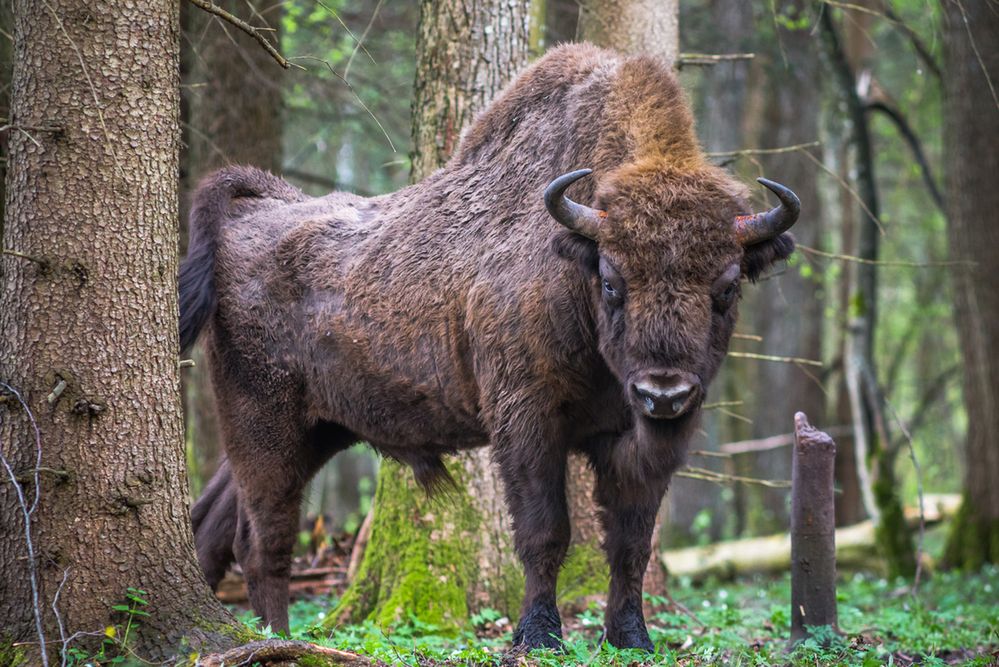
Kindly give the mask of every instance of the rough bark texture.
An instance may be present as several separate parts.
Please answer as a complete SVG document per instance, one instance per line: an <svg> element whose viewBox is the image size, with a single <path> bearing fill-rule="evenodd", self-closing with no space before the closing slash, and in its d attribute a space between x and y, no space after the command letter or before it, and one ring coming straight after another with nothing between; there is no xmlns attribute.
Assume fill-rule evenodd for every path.
<svg viewBox="0 0 999 667"><path fill-rule="evenodd" d="M448 466L459 487L432 499L417 487L410 470L387 460L382 464L373 506L372 534L357 576L332 618L373 619L385 627L413 615L447 632L466 625L471 612L489 606L515 619L523 592L523 577L512 547L512 529L503 498L502 486L486 449L463 454ZM457 146L462 129L528 61L531 33L531 3L526 0L424 0L421 4L413 110L412 181L418 181L443 165Z"/></svg>
<svg viewBox="0 0 999 667"><path fill-rule="evenodd" d="M135 653L155 660L173 654L183 636L196 645L226 645L225 633L236 625L208 591L195 557L190 527L178 390L177 327L178 5L167 0L148 0L123 3L76 0L16 1L12 123L35 130L12 133L8 176L6 246L44 260L45 265L4 254L0 315L0 379L21 392L39 427L44 467L66 474L41 473L41 501L32 518L44 624L53 654L60 643L51 603L64 577L57 607L66 632L98 632L123 620L111 607L124 601L127 586L147 590L147 613L136 634ZM24 525L12 483L0 484L0 612L5 640L36 642ZM0 443L14 470L30 480L35 463L35 438L28 412L9 396L0 406ZM50 394L62 381L66 385L59 395ZM29 500L37 490L28 482Z"/></svg>
<svg viewBox="0 0 999 667"><path fill-rule="evenodd" d="M968 430L964 458L964 505L950 536L946 559L952 564L975 569L984 562L999 563L999 440L999 292L994 287L999 264L995 250L999 245L999 228L995 225L999 196L994 177L999 171L999 113L994 91L999 84L999 14L988 0L943 1L945 15L946 88L944 112L949 236L952 258L974 264L955 270L953 287L956 319L963 356L965 402L968 415Z"/></svg>
<svg viewBox="0 0 999 667"><path fill-rule="evenodd" d="M835 444L829 436L811 426L804 413L795 413L795 442L793 448L791 534L791 642L802 640L810 634L805 626L837 626L836 585L836 559L834 493Z"/></svg>
<svg viewBox="0 0 999 667"><path fill-rule="evenodd" d="M732 151L745 147L750 62L738 59L702 69L698 123L698 134L706 150L710 152ZM724 532L736 524L731 499L734 490L699 480L676 478L671 486L668 498L668 520L664 527L668 544L691 544L702 539L721 540ZM753 52L752 35L745 29L753 21L753 6L743 0L713 0L708 9L712 31L694 46L685 38L686 49L699 52ZM708 437L697 439L691 446L701 449L716 450L720 444L748 438L750 433L743 422L717 410L704 412L703 427ZM722 367L711 388L709 402L745 399L750 361L729 360ZM731 472L729 460L701 457L696 460L699 466L720 472ZM755 343L747 345L736 339L734 346L755 350ZM754 294L756 290L745 290L743 299ZM751 322L739 329L753 331ZM729 168L744 167L742 163L733 163ZM707 517L710 523L701 523ZM745 314L752 310L743 308Z"/></svg>
<svg viewBox="0 0 999 667"><path fill-rule="evenodd" d="M766 94L763 111L763 124L757 145L769 148L814 142L819 136L821 67L818 41L812 36L812 25L789 28L785 22L776 27L777 39L766 51ZM748 330L764 339L751 347L756 353L822 359L823 294L822 271L811 271L811 265L799 254L783 273L761 282L750 294L743 311L753 320ZM748 407L743 410L753 419L752 438L762 438L786 432L789 416L800 410L817 420L823 420L825 397L816 369L784 363L751 362L751 378L747 386L761 388L745 398ZM794 228L797 242L812 247L821 246L823 215L818 189L819 168L800 152L762 157L760 175L790 185L803 202L803 221ZM787 491L744 485L736 491L747 496L746 531L754 535L779 530L788 524ZM777 449L751 457L742 473L755 478L787 479L791 469L790 449ZM777 3L776 11L792 24L815 11L807 0L786 0Z"/></svg>
<svg viewBox="0 0 999 667"><path fill-rule="evenodd" d="M679 27L679 0L585 0L580 3L580 33L585 40L607 48L613 48L625 54L654 54L671 64L677 60L679 49L678 31Z"/></svg>
<svg viewBox="0 0 999 667"><path fill-rule="evenodd" d="M280 171L282 151L282 109L281 68L251 37L214 16L185 2L185 60L184 75L187 124L185 135L187 151L180 156L183 164L182 219L187 219L189 192L204 175L227 164L247 164L275 171ZM197 365L182 372L186 439L191 464L189 472L196 496L201 485L214 474L221 449L213 394L203 348L198 344L190 354ZM280 38L282 4L261 0L221 0L214 3L254 25L269 26L276 41Z"/></svg>

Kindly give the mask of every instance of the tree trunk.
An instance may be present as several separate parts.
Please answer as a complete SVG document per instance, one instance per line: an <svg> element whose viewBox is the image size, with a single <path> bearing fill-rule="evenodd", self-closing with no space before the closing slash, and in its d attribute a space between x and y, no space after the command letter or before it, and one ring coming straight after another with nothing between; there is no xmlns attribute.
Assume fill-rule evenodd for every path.
<svg viewBox="0 0 999 667"><path fill-rule="evenodd" d="M274 171L280 170L282 150L282 90L279 77L281 70L268 53L249 36L208 13L185 2L182 11L185 15L184 89L188 122L185 136L188 149L182 155L182 218L186 221L190 193L201 177L227 164L247 164ZM221 450L213 391L202 346L198 345L190 353L196 364L182 374L189 470L194 494L198 495L204 482L214 474ZM274 30L268 32L279 44L282 4L264 0L216 0L215 4L255 25L264 25ZM181 246L186 250L186 233Z"/></svg>
<svg viewBox="0 0 999 667"><path fill-rule="evenodd" d="M225 645L238 625L210 594L195 557L190 527L178 390L177 338L178 4L167 0L146 0L123 3L89 0L16 1L12 123L24 129L11 134L5 244L25 256L3 255L3 306L0 310L0 380L20 393L25 405L9 390L0 404L0 443L30 502L39 493L40 501L30 520L35 558L26 557L26 530L14 483L0 484L0 618L4 618L4 641L38 641L33 611L39 612L51 657L60 645L53 603L58 594L59 627L67 632L101 632L110 625L122 629L128 619L111 607L126 602L126 586L146 590L145 615L131 631L134 655L155 661L176 653L183 637L195 648ZM35 423L42 447L41 467L36 467ZM32 602L32 573L38 574L37 606ZM27 644L32 664L40 662L36 644Z"/></svg>
<svg viewBox="0 0 999 667"><path fill-rule="evenodd" d="M656 55L669 64L676 63L679 51L679 0L581 0L580 5L579 23L582 38L595 44L631 55L644 54Z"/></svg>
<svg viewBox="0 0 999 667"><path fill-rule="evenodd" d="M905 522L894 469L898 448L892 444L884 417L884 404L878 381L874 342L877 320L877 261L879 253L879 208L874 170L873 146L863 102L859 97L853 65L849 61L830 12L822 12L820 19L823 36L840 93L844 97L852 129L852 144L855 151L857 189L862 206L857 233L857 255L864 261L851 263L849 267L849 315L843 355L846 380L853 418L858 467L866 497L865 504L877 527L878 546L887 563L891 576L913 575L916 565L911 533Z"/></svg>
<svg viewBox="0 0 999 667"><path fill-rule="evenodd" d="M766 51L766 89L761 134L755 145L769 148L814 142L819 135L821 69L817 42L811 35L812 25L798 23L815 9L807 0L785 0L777 4L776 11L789 19L776 28L777 37ZM811 271L812 267L799 251L784 271L753 286L741 310L751 332L763 338L752 349L762 354L822 359L823 297L823 271ZM823 422L825 399L822 385L814 369L785 363L751 362L750 380L746 387L757 387L755 392L745 392L743 413L752 417L752 438L762 438L785 432L792 415L802 410L816 422ZM818 192L819 167L806 156L796 152L762 157L759 175L790 185L802 200L805 220L793 230L798 243L812 247L821 246L823 214ZM749 534L762 534L782 530L790 521L787 491L743 484L736 492L746 495L747 512L745 527ZM753 478L789 479L791 471L791 450L784 448L745 458L746 469L739 472Z"/></svg>
<svg viewBox="0 0 999 667"><path fill-rule="evenodd" d="M750 69L749 60L735 60L702 69L697 121L698 134L707 152L718 152L737 150L745 147ZM731 498L742 490L738 487L730 488L693 479L675 478L670 487L664 541L672 545L682 545L721 540L726 532L732 532L737 522ZM753 51L752 36L745 28L753 22L753 6L743 0L714 0L700 10L702 16L691 16L691 20L710 25L710 30L700 35L693 35L685 28L683 39L686 50L704 53ZM706 436L694 442L695 448L717 451L719 444L750 438L750 433L743 422L717 410L705 411L702 421ZM724 364L712 384L708 402L743 400L744 388L749 386L748 372L751 361L730 360ZM713 457L699 457L696 465L722 473L730 472L731 461ZM739 327L740 331L752 332L752 323ZM742 164L731 164L732 169ZM691 13L699 10L690 8Z"/></svg>
<svg viewBox="0 0 999 667"><path fill-rule="evenodd" d="M964 0L942 3L945 13L945 48L946 66L944 111L949 237L952 258L969 264L954 269L953 288L956 321L963 355L964 391L968 428L964 457L964 504L949 537L946 560L953 565L976 569L984 562L999 563L999 440L999 292L994 288L998 267L999 228L995 225L999 199L994 177L999 171L999 107L995 92L999 82L999 14L988 0Z"/></svg>
<svg viewBox="0 0 999 667"><path fill-rule="evenodd" d="M384 628L413 615L445 632L465 626L474 611L488 606L516 619L523 591L523 576L512 547L512 529L503 498L501 483L486 448L457 456L448 466L458 488L431 499L415 484L411 470L388 460L382 463L374 501L371 535L357 576L344 596L333 621L371 619ZM531 39L531 4L528 0L464 3L457 0L423 0L417 39L417 70L414 90L412 180L416 182L444 164L458 144L462 128L527 64Z"/></svg>

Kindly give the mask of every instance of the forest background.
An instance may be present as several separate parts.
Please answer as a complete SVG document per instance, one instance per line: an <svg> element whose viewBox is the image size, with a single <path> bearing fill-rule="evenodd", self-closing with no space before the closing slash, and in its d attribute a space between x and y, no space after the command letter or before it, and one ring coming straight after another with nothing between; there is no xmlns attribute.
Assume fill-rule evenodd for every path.
<svg viewBox="0 0 999 667"><path fill-rule="evenodd" d="M941 494L962 494L965 500L937 554L941 562L974 570L999 558L999 512L997 423L999 314L990 248L998 247L994 180L998 131L996 4L992 1L866 0L862 2L587 2L522 2L524 22L470 31L469 39L490 43L490 30L522 32L523 50L502 64L512 71L560 42L587 38L626 51L630 45L599 29L615 13L654 12L679 25L678 40L659 44L674 63L695 110L699 137L712 158L749 181L762 175L788 183L806 204L796 232L800 248L788 265L746 293L739 330L723 373L715 383L691 463L670 489L659 539L664 550L782 532L787 527L791 416L800 409L837 437L837 521L841 526L875 518L876 569L890 575L914 576L923 539L902 511ZM314 195L340 188L368 196L393 191L445 160L457 137L434 128L427 82L443 76L419 50L435 10L444 16L461 3L312 0L232 0L216 4L251 24L256 40L194 2L180 4L180 211L198 179L223 163L247 163L271 169ZM345 619L397 620L400 598L417 617L426 619L418 587L406 562L432 568L444 551L434 541L432 503L416 493L409 475L360 447L336 458L312 484L303 509L306 534L322 516L326 534L363 534L380 506L384 530L373 532L342 614ZM186 458L192 496L196 497L217 465L220 449L203 357L198 349L182 367ZM438 628L461 624L483 607L515 614L505 575L462 568L452 585L462 592L481 579L489 586L430 619ZM578 525L566 586L583 598L602 587L592 508L583 499L574 510ZM4 276L20 286L26 261L49 271L54 266L18 249L30 235L14 223L4 236ZM412 558L384 564L386 525L404 526L413 516ZM32 154L31 144L53 128L9 124L4 129L5 150ZM492 80L460 88L458 127L497 90ZM496 488L467 483L468 501L495 507L483 527L503 526ZM3 3L4 35L30 35L30 10ZM27 330L17 319L17 298L9 291L0 319L7 333ZM27 207L23 176L8 175L6 204ZM47 2L42 5L50 37L72 32ZM3 380L25 375L21 358L0 359ZM2 39L5 82L19 56L10 39ZM38 380L71 392L75 380L54 374ZM84 400L72 405L98 421L103 404ZM509 545L493 544L497 563L510 560ZM488 471L465 462L472 481L488 478ZM86 27L92 19L83 3L72 16ZM8 386L3 401L11 406L21 396ZM17 69L4 91L18 90ZM82 286L88 277L66 263Z"/></svg>

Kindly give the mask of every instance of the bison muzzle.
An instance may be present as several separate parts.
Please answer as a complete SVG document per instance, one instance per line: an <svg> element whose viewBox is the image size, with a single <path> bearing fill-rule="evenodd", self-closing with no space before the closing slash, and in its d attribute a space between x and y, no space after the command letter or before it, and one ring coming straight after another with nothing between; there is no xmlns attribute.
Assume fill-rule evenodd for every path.
<svg viewBox="0 0 999 667"><path fill-rule="evenodd" d="M360 441L410 466L428 491L447 477L442 455L488 445L504 485L527 585L515 642L529 647L558 646L562 626L555 603L556 578L571 538L565 491L567 455L580 451L593 467L611 577L606 612L607 639L616 646L652 648L641 611L642 579L650 554L653 523L671 475L682 462L709 383L723 360L735 323L740 287L794 250L788 230L798 216L798 200L788 188L763 180L781 203L768 213L750 214L747 189L705 158L694 135L690 110L671 71L652 57L624 58L585 44L557 47L516 79L473 123L449 164L416 185L373 199L340 192L313 199L268 172L232 166L207 177L195 196L191 217L191 244L180 274L181 344L187 349L204 330L227 458L192 511L198 557L213 587L235 559L244 571L253 608L273 628L286 631L290 559L304 483L334 454Z"/></svg>

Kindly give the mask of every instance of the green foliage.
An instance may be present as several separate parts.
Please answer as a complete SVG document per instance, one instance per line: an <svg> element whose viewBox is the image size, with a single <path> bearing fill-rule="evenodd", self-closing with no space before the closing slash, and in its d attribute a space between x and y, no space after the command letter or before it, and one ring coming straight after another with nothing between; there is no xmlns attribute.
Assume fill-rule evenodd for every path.
<svg viewBox="0 0 999 667"><path fill-rule="evenodd" d="M126 590L125 603L112 605L111 609L120 620L104 629L99 648L91 653L79 647L70 647L66 649L65 662L69 667L88 665L118 665L125 666L142 664L142 660L132 652L136 632L144 619L151 615L144 609L148 604L146 591L129 586Z"/></svg>
<svg viewBox="0 0 999 667"><path fill-rule="evenodd" d="M635 664L740 665L804 664L827 666L894 664L902 653L925 665L949 664L992 665L990 652L999 651L999 567L987 566L976 574L938 573L923 584L917 597L909 592L910 581L854 573L838 583L840 634L817 627L811 639L801 642L786 654L789 631L790 578L751 578L732 583L709 582L697 586L687 579L672 583L672 597L696 614L703 627L659 597L649 599L660 610L649 619L649 630L658 653L650 663L646 654L616 649L601 642L603 605L595 601L580 614L563 619L567 629L565 652L535 651L529 657L530 665L631 665ZM297 601L291 608L292 635L368 656L392 665L501 666L512 637L509 630L501 634L445 629L410 616L389 633L370 621L322 630L327 611L322 600ZM476 626L486 626L502 620L497 610L484 610L474 617Z"/></svg>

